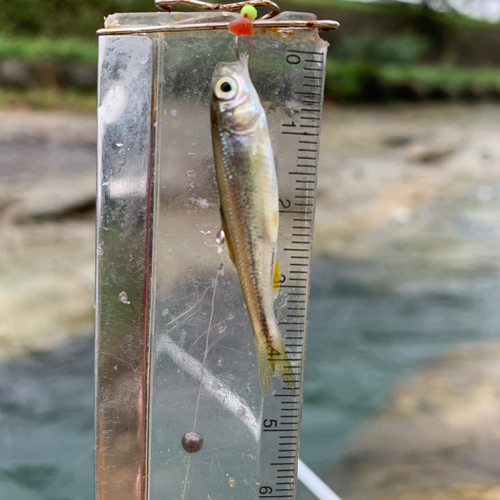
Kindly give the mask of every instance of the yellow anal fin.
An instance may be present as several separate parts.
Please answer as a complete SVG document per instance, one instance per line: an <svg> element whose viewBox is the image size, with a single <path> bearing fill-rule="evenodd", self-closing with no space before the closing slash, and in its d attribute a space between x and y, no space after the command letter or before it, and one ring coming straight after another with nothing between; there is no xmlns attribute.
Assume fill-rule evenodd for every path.
<svg viewBox="0 0 500 500"><path fill-rule="evenodd" d="M277 259L278 258L276 258L274 266L273 281L273 286L274 300L275 298L275 301L279 294L280 284L280 276L279 263Z"/></svg>

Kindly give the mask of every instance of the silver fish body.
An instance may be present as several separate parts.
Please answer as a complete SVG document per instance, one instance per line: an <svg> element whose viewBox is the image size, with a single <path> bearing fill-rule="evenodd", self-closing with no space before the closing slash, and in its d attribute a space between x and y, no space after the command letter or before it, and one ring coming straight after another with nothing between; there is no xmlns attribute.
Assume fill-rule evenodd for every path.
<svg viewBox="0 0 500 500"><path fill-rule="evenodd" d="M213 75L211 90L211 116L212 138L217 180L219 191L222 223L231 257L236 267L253 330L262 389L265 395L269 394L273 373L278 373L287 384L290 380L290 367L274 313L277 265L276 256L277 251L279 208L278 187L273 152L265 112L250 78L247 61L243 58L239 62L218 64Z"/></svg>

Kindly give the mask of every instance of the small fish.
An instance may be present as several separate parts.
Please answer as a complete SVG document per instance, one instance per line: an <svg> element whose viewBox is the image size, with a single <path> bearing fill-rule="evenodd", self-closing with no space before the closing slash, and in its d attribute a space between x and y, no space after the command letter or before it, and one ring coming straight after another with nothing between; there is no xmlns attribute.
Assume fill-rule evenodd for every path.
<svg viewBox="0 0 500 500"><path fill-rule="evenodd" d="M220 199L222 224L230 256L236 267L253 330L262 390L264 395L269 395L273 373L278 373L287 385L291 385L291 369L274 313L274 303L279 287L279 266L276 258L277 250L279 207L277 178L272 147L265 113L249 75L247 58L242 56L238 62L217 64L211 83L211 116L212 136L216 173Z"/></svg>

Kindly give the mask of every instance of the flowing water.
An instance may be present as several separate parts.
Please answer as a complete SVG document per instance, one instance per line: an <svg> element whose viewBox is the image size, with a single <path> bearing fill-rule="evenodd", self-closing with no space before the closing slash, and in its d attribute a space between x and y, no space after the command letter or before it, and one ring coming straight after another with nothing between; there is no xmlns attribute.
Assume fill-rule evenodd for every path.
<svg viewBox="0 0 500 500"><path fill-rule="evenodd" d="M333 464L343 456L351 439L374 411L385 404L395 383L408 376L425 361L439 356L464 343L496 340L500 335L500 316L498 309L500 298L500 183L475 182L449 196L438 198L414 211L378 224L366 230L364 252L353 257L346 251L336 258L316 255L314 260L309 318L305 395L302 426L301 457L309 466L326 477ZM51 351L3 360L0 365L0 500L89 500L93 498L93 338L89 336L60 344ZM301 487L299 499L310 498Z"/></svg>
<svg viewBox="0 0 500 500"><path fill-rule="evenodd" d="M422 210L404 224L390 223L375 235L371 259L359 260L316 258L313 270L301 454L304 461L323 474L340 458L349 440L367 417L385 402L391 387L427 359L437 356L464 342L499 338L500 318L498 307L500 296L499 266L500 206L500 186L489 186L487 191L474 189L458 197ZM0 368L0 498L12 500L80 500L93 498L93 345L90 337L59 346L51 352L7 361Z"/></svg>

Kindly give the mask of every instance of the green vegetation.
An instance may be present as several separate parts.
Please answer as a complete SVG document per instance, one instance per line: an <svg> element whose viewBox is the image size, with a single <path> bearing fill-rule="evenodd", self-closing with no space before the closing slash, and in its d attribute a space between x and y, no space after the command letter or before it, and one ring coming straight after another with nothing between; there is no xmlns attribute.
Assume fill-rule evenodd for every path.
<svg viewBox="0 0 500 500"><path fill-rule="evenodd" d="M326 96L345 101L424 98L429 97L468 97L483 93L500 97L500 58L500 23L493 24L468 18L455 12L437 12L430 9L423 3L418 5L401 2L359 2L347 0L280 0L282 10L296 10L316 12L319 18L338 19L342 26L338 32L322 34L330 43ZM94 32L103 26L103 17L114 12L141 12L155 10L153 0L0 0L0 60L11 59L25 62L38 70L32 73L40 75L40 71L55 74L56 63L77 62L95 66L97 62L97 37ZM2 91L0 106L12 106L21 101L35 107L75 106L80 109L93 109L95 100L92 93L79 92L69 89L51 88L25 91L17 90ZM46 85L68 85L67 79L46 78Z"/></svg>
<svg viewBox="0 0 500 500"><path fill-rule="evenodd" d="M80 37L94 40L96 30L103 27L103 17L116 12L136 12L155 11L154 0L0 0L0 25L4 34L26 36L37 36Z"/></svg>
<svg viewBox="0 0 500 500"><path fill-rule="evenodd" d="M88 112L95 112L96 108L96 96L95 92L89 91L81 91L73 89L63 89L61 90L50 88L22 90L16 89L3 89L0 93L0 109L18 108L41 109L58 109Z"/></svg>
<svg viewBox="0 0 500 500"><path fill-rule="evenodd" d="M37 62L49 60L58 61L75 61L93 64L97 63L97 39L93 40L84 40L77 38L69 38L65 37L56 39L45 36L34 37L30 38L26 37L12 37L5 35L0 35L0 59L15 59L28 62Z"/></svg>
<svg viewBox="0 0 500 500"><path fill-rule="evenodd" d="M366 101L423 98L429 97L450 98L461 97L470 98L478 93L500 96L500 68L465 68L447 64L435 65L414 64L410 65L387 64L373 65L360 62L339 62L329 61L327 67L326 96L340 101Z"/></svg>
<svg viewBox="0 0 500 500"><path fill-rule="evenodd" d="M423 13L440 21L444 24L460 25L460 27L481 28L489 28L493 27L500 28L500 22L494 23L487 21L470 18L455 11L451 10L447 12L427 11L424 5L403 2L399 3L395 2L369 2L345 0L284 0L279 4L289 9L295 9L301 11L319 12L328 9L330 16L334 19L342 12L357 13L367 15L379 15L389 17L409 17L418 16Z"/></svg>
<svg viewBox="0 0 500 500"><path fill-rule="evenodd" d="M372 64L387 63L404 64L413 64L419 62L430 47L430 42L424 37L411 32L401 33L382 37L377 33L370 31L366 31L358 35L348 35L341 38L337 47L335 59L344 61L369 63Z"/></svg>
<svg viewBox="0 0 500 500"><path fill-rule="evenodd" d="M456 89L466 91L468 88L476 86L500 90L500 69L496 68L466 68L443 64L440 66L429 66L423 65L400 67L402 66L389 65L381 68L381 76L383 80L393 84L406 84L413 82L425 85L429 88L434 89L451 86L455 87Z"/></svg>

